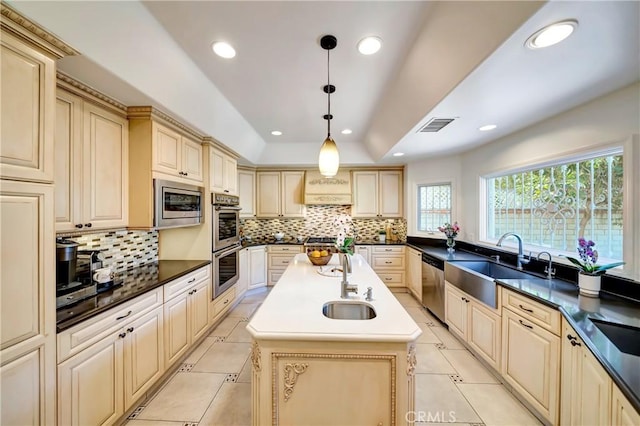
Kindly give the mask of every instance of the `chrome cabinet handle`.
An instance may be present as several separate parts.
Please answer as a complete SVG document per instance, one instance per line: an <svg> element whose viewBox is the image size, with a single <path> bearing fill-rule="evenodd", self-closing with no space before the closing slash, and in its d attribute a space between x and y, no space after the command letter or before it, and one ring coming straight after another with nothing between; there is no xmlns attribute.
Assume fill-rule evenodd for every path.
<svg viewBox="0 0 640 426"><path fill-rule="evenodd" d="M116 320L121 320L129 316L132 312L130 309L127 314L123 316L117 317Z"/></svg>

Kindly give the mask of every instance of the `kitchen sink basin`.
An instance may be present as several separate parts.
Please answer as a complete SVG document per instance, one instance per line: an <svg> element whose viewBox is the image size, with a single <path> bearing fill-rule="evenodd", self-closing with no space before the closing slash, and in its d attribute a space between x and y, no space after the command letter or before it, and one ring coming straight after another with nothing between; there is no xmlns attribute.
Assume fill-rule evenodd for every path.
<svg viewBox="0 0 640 426"><path fill-rule="evenodd" d="M529 274L503 266L491 261L450 261L445 263L444 276L445 280L472 296L493 308L497 308L497 291L495 279L524 279L531 278Z"/></svg>
<svg viewBox="0 0 640 426"><path fill-rule="evenodd" d="M640 356L640 328L619 324L607 322L595 319L589 319L620 351L631 355Z"/></svg>
<svg viewBox="0 0 640 426"><path fill-rule="evenodd" d="M323 305L323 315L328 318L346 320L368 320L376 317L376 313L373 307L368 304L360 302L348 302L336 301L334 302L329 302Z"/></svg>

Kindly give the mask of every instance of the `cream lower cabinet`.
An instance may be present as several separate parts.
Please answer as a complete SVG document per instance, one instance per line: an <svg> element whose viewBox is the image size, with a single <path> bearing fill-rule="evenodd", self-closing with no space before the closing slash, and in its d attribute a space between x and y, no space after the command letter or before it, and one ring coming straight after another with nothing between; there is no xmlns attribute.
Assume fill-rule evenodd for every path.
<svg viewBox="0 0 640 426"><path fill-rule="evenodd" d="M209 323L209 302L208 289L211 280L207 277L198 281L195 277L186 279L187 282L193 278L193 285L188 287L183 291L169 300L165 299L164 310L166 323L165 328L165 362L168 367L175 362L191 347L192 343L198 340L207 330Z"/></svg>
<svg viewBox="0 0 640 426"><path fill-rule="evenodd" d="M407 287L411 293L418 301L422 301L422 252L419 251L412 248L406 248L406 259L407 269L406 273L407 281Z"/></svg>
<svg viewBox="0 0 640 426"><path fill-rule="evenodd" d="M56 231L68 231L89 228L111 228L128 226L128 122L125 116L84 101L81 97L58 88L56 108L55 151Z"/></svg>
<svg viewBox="0 0 640 426"><path fill-rule="evenodd" d="M248 248L248 289L252 289L267 286L267 261L266 246L256 246Z"/></svg>
<svg viewBox="0 0 640 426"><path fill-rule="evenodd" d="M611 397L612 381L608 374L603 368L570 325L563 318L562 331L561 402L560 425L608 425L611 414Z"/></svg>
<svg viewBox="0 0 640 426"><path fill-rule="evenodd" d="M634 408L618 388L618 387L614 385L612 391L611 421L606 424L621 426L635 426L640 425L640 413L634 409Z"/></svg>
<svg viewBox="0 0 640 426"><path fill-rule="evenodd" d="M379 246L373 245L371 251L371 266L382 281L389 287L405 287L405 246Z"/></svg>
<svg viewBox="0 0 640 426"><path fill-rule="evenodd" d="M97 342L73 356L58 365L58 425L80 425L84 426L113 424L129 408L161 377L165 370L163 355L163 311L161 305L140 317L125 323ZM111 321L111 317L104 320Z"/></svg>
<svg viewBox="0 0 640 426"><path fill-rule="evenodd" d="M302 246L296 245L267 245L268 275L267 285L271 286L275 285L282 275L291 261L292 261L296 254L302 253Z"/></svg>
<svg viewBox="0 0 640 426"><path fill-rule="evenodd" d="M482 358L497 371L500 371L501 341L502 332L500 310L500 301L497 309L491 308L447 282L445 286L445 322L449 325L449 330L465 342Z"/></svg>
<svg viewBox="0 0 640 426"><path fill-rule="evenodd" d="M55 234L53 218L53 185L0 180L0 187L0 363L0 425L34 425L55 423L55 371L56 365L55 318Z"/></svg>
<svg viewBox="0 0 640 426"><path fill-rule="evenodd" d="M366 245L356 245L355 248L355 253L356 253L362 256L369 265L371 264L371 250L370 246Z"/></svg>
<svg viewBox="0 0 640 426"><path fill-rule="evenodd" d="M559 331L553 327L553 332L549 330L550 326L539 319L559 317L559 312L552 308L546 307L532 301L516 303L515 312L510 295L520 296L503 288L502 343L502 361L501 372L504 379L529 403L552 424L558 424L559 407L560 361L560 344Z"/></svg>

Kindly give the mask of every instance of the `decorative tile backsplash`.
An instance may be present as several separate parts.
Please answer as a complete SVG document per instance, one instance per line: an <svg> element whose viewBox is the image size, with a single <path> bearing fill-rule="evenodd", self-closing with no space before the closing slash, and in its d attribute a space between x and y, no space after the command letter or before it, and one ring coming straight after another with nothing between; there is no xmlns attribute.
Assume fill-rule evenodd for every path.
<svg viewBox="0 0 640 426"><path fill-rule="evenodd" d="M64 237L80 244L77 250L101 249L106 259L102 262L104 267L110 267L115 272L120 272L145 264L157 261L158 257L158 231L117 230L119 231L113 231L101 232L76 236Z"/></svg>
<svg viewBox="0 0 640 426"><path fill-rule="evenodd" d="M257 239L268 239L276 232L285 232L286 237L294 237L298 235L306 236L334 236L338 233L333 223L333 218L339 215L350 215L351 206L321 205L308 205L306 209L305 218L242 219L241 223L244 235ZM391 226L392 235L399 241L405 241L407 233L407 224L405 219L368 219L352 218L359 241L371 240L378 236L378 231L386 228L387 224Z"/></svg>

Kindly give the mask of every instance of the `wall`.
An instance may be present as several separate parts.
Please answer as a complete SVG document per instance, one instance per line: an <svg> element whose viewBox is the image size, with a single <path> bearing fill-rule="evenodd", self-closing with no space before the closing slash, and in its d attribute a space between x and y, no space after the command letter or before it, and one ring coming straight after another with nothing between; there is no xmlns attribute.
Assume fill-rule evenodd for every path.
<svg viewBox="0 0 640 426"><path fill-rule="evenodd" d="M329 205L315 206L306 206L305 218L261 219L242 219L243 234L257 240L269 240L273 234L280 231L285 232L287 238L294 238L299 235L306 236L336 236L337 230L333 223L333 218L339 215L350 215L351 206L333 206ZM400 241L405 241L407 233L406 220L402 219L363 219L353 218L354 226L357 230L358 241L370 240L377 236L380 229L385 229L387 224L391 225L393 235Z"/></svg>
<svg viewBox="0 0 640 426"><path fill-rule="evenodd" d="M624 239L624 252L628 254L626 269L631 269L628 275L637 280L640 276L640 267L638 260L629 258L631 253L640 253L640 186L632 183L640 181L636 165L640 163L640 143L637 135L640 134L640 83L636 83L571 110L485 145L458 155L431 159L408 164L406 168L406 198L409 203L415 203L415 186L425 181L443 181L452 175L456 191L453 217L463 226L460 238L475 244L480 240L481 207L478 196L480 189L480 177L492 172L516 169L590 151L622 144L625 150L625 185L632 196L627 198L625 207L628 223L633 225L625 228ZM409 235L416 235L415 206L409 205L408 218Z"/></svg>

